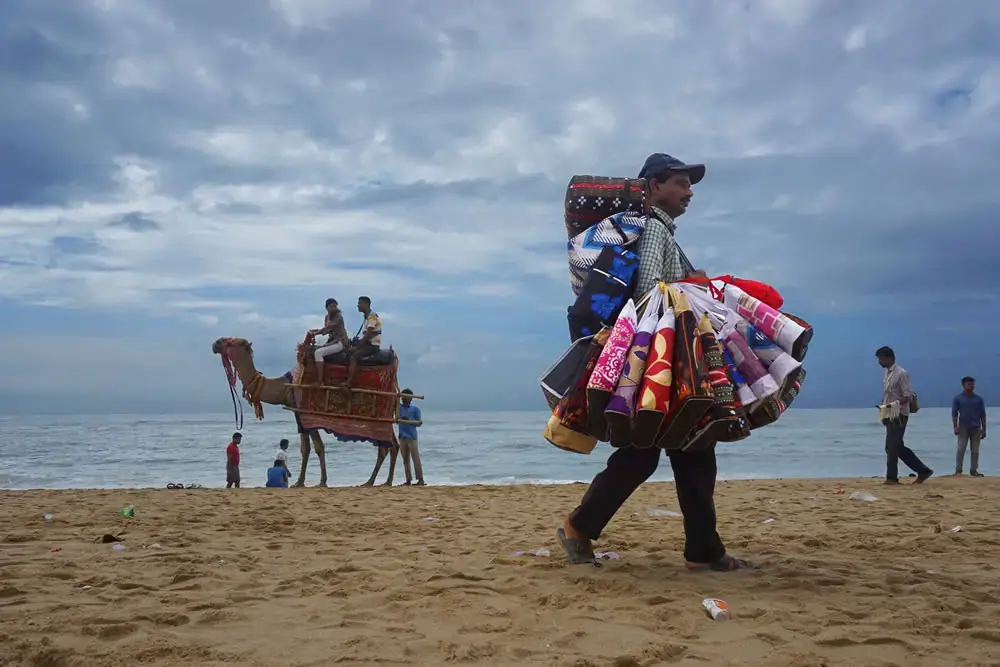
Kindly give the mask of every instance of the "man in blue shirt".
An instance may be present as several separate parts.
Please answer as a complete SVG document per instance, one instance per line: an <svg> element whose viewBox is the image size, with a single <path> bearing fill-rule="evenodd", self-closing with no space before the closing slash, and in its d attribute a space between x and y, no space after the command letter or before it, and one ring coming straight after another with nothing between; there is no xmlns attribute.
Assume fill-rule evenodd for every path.
<svg viewBox="0 0 1000 667"><path fill-rule="evenodd" d="M417 428L422 425L422 418L420 409L412 403L413 392L409 389L403 389L402 394L401 405L399 409L399 419L406 421L399 423L398 430L399 441L406 479L405 485L412 485L411 462L412 456L413 472L416 476L416 486L425 486L422 471L422 466L419 454Z"/></svg>
<svg viewBox="0 0 1000 667"><path fill-rule="evenodd" d="M986 428L987 424L985 404L982 398L975 393L975 379L969 376L962 378L963 392L959 394L953 399L952 408L953 429L957 438L956 475L961 475L963 470L966 447L971 444L971 457L970 474L975 477L984 476L979 470L979 453L981 440L986 438Z"/></svg>
<svg viewBox="0 0 1000 667"><path fill-rule="evenodd" d="M276 459L271 467L267 471L267 476L266 487L273 488L287 488L290 475L288 470L284 465L283 461Z"/></svg>

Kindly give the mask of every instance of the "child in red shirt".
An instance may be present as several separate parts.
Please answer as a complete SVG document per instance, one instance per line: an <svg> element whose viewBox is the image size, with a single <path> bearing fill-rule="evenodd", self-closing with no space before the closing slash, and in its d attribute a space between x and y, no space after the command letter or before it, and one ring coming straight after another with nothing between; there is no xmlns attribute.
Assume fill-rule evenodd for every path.
<svg viewBox="0 0 1000 667"><path fill-rule="evenodd" d="M240 472L239 468L240 460L240 456L239 445L242 438L241 433L237 432L233 434L232 439L226 450L227 461L226 466L226 488L240 487Z"/></svg>

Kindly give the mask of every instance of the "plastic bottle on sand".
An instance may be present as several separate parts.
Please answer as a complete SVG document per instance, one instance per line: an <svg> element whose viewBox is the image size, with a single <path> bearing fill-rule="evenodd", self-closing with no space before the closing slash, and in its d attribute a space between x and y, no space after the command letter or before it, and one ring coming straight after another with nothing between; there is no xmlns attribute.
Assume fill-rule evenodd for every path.
<svg viewBox="0 0 1000 667"><path fill-rule="evenodd" d="M727 603L720 599L709 598L703 600L702 605L705 610L711 617L714 621L722 621L730 619L730 614Z"/></svg>

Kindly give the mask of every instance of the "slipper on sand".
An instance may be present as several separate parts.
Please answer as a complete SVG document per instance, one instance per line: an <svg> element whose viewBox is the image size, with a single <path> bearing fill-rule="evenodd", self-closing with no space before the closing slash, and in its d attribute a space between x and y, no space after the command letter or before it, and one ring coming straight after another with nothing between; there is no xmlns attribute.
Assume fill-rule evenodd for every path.
<svg viewBox="0 0 1000 667"><path fill-rule="evenodd" d="M743 569L753 569L753 565L748 561L725 554L722 558L710 563L704 563L686 562L686 568L690 571L701 571L724 572L733 571Z"/></svg>
<svg viewBox="0 0 1000 667"><path fill-rule="evenodd" d="M568 560L572 564L591 564L597 567L601 566L597 560L590 540L585 538L577 539L568 537L561 526L557 531L557 537L565 552Z"/></svg>

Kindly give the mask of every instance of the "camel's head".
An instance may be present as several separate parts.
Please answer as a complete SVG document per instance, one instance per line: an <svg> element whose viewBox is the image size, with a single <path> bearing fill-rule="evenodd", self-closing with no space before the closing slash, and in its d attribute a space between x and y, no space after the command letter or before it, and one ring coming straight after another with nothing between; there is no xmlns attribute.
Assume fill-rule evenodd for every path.
<svg viewBox="0 0 1000 667"><path fill-rule="evenodd" d="M221 354L226 350L236 348L245 348L246 351L252 354L251 342L241 338L219 338L213 343L212 348L213 354Z"/></svg>

